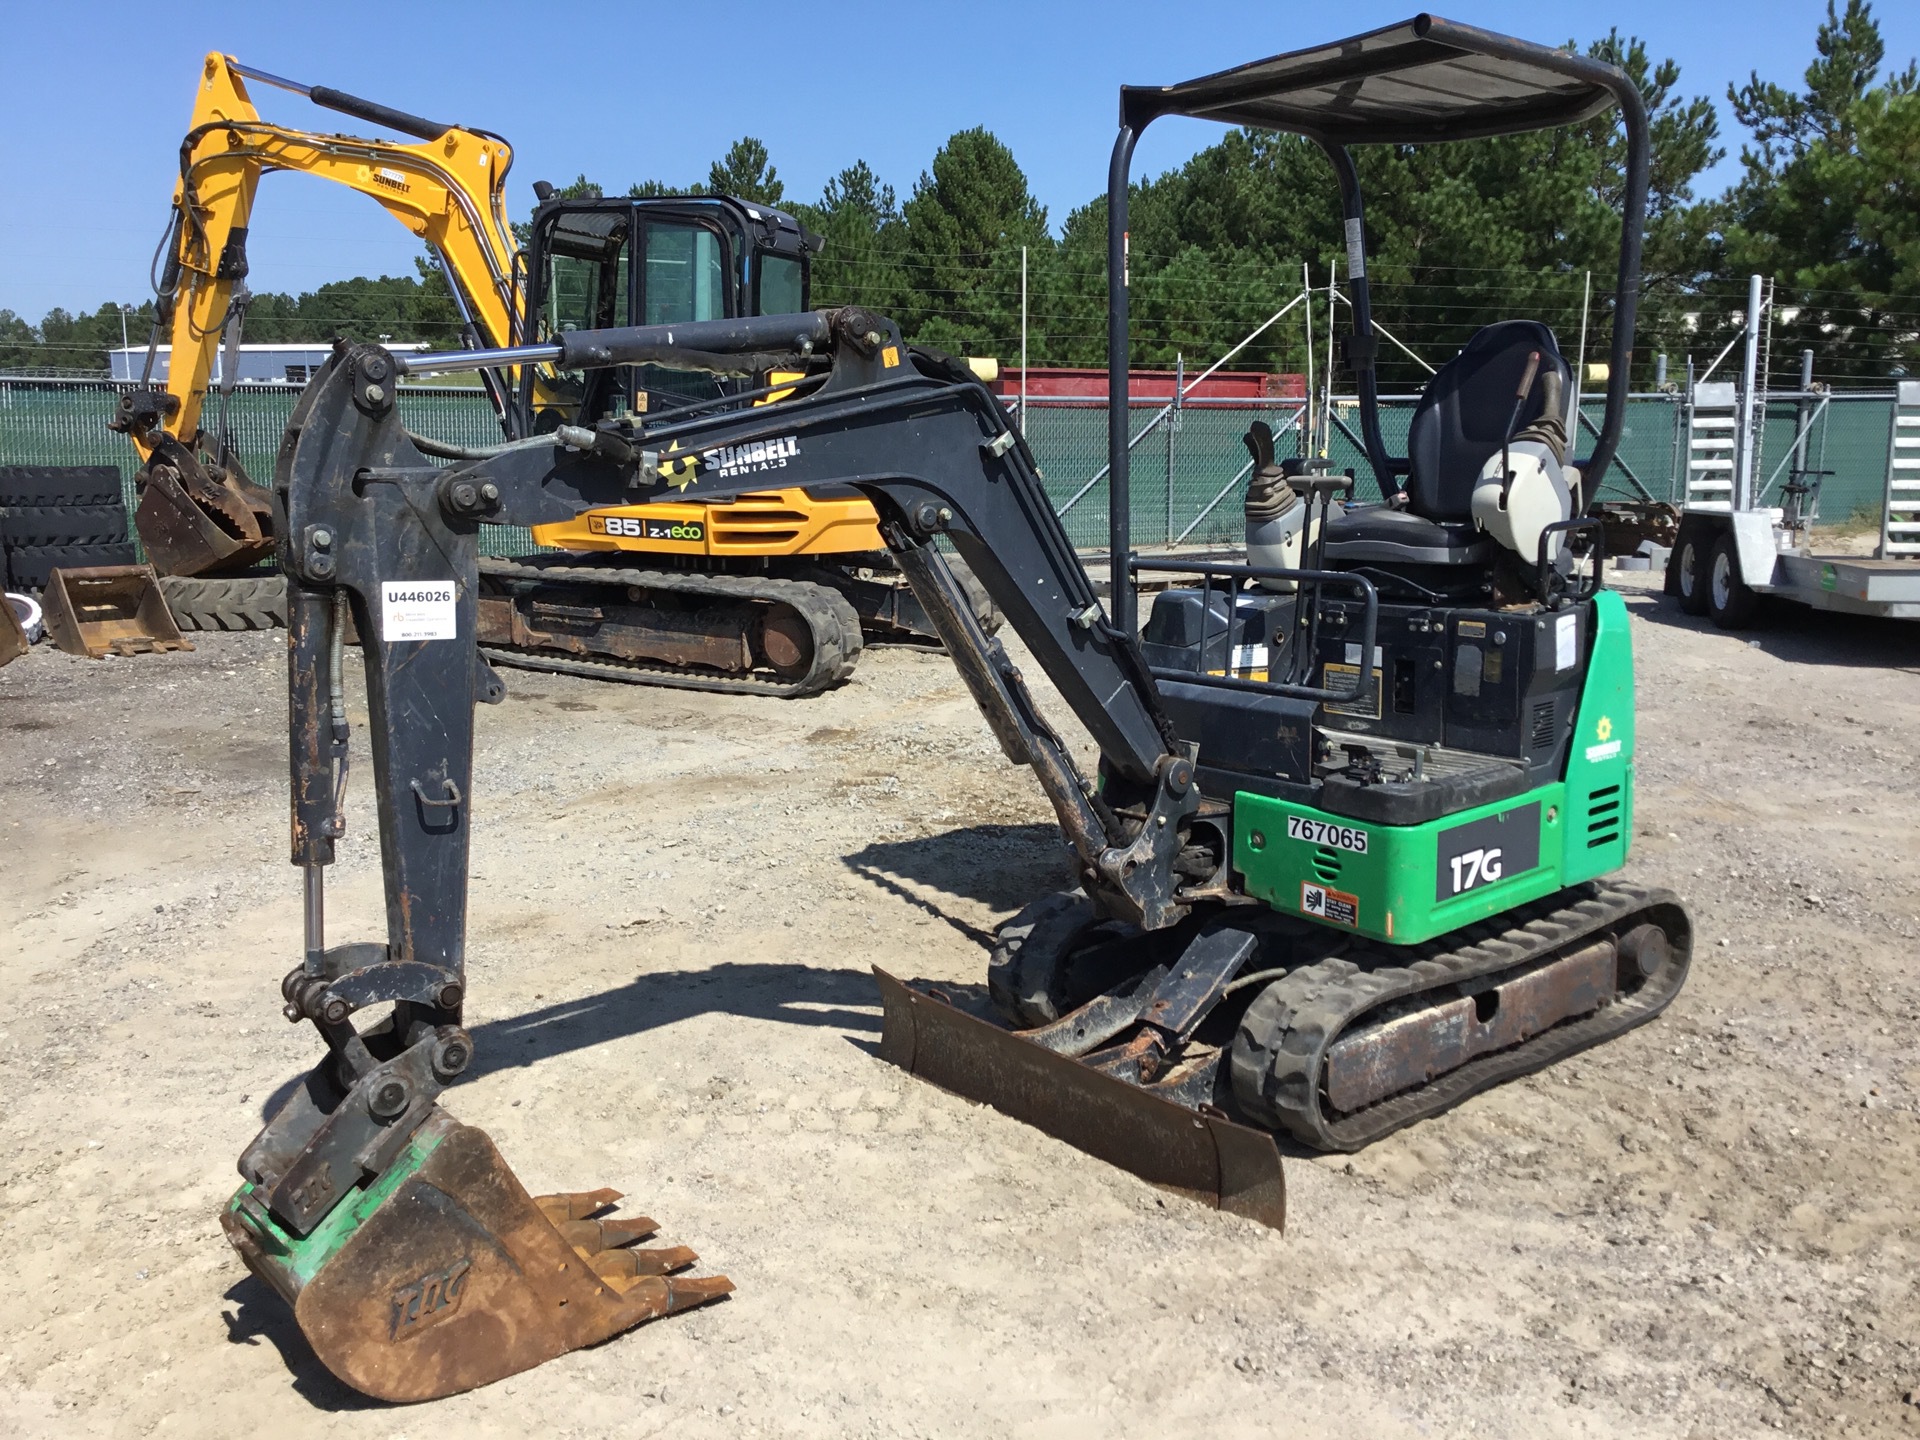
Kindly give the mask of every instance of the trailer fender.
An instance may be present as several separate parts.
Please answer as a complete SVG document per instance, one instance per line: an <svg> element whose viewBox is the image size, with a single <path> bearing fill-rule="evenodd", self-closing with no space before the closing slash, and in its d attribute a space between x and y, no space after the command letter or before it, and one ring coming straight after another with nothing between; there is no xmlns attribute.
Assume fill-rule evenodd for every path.
<svg viewBox="0 0 1920 1440"><path fill-rule="evenodd" d="M1742 580L1751 588L1758 590L1772 589L1776 585L1779 554L1774 524L1774 513L1764 510L1733 513L1730 518L1736 545Z"/></svg>

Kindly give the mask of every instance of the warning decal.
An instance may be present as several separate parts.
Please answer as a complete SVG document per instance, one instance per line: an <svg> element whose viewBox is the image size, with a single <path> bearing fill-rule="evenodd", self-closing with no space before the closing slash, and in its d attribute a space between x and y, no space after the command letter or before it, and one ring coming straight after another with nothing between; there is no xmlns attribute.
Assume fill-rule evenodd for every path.
<svg viewBox="0 0 1920 1440"><path fill-rule="evenodd" d="M1301 911L1308 916L1334 924L1355 928L1359 926L1359 901L1357 896L1309 882L1302 882Z"/></svg>

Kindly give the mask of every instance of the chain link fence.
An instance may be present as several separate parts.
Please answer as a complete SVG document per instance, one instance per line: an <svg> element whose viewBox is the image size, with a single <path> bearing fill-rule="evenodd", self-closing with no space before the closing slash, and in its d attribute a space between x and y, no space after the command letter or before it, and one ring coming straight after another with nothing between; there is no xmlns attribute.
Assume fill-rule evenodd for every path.
<svg viewBox="0 0 1920 1440"><path fill-rule="evenodd" d="M1134 543L1140 546L1233 544L1239 540L1250 459L1242 437L1256 419L1272 426L1278 455L1297 453L1303 401L1189 401L1175 409L1156 402L1133 406L1130 477ZM1893 398L1886 393L1845 393L1824 397L1769 400L1758 474L1770 483L1764 503L1778 503L1780 487L1795 468L1833 471L1821 480L1820 515L1823 523L1877 524L1884 494ZM126 438L107 429L119 393L133 387L112 382L0 378L0 465L115 465L122 473L130 514L136 457ZM1103 549L1107 538L1106 404L1095 401L1031 400L1024 429L1047 489L1076 546ZM1684 490L1686 411L1678 395L1652 394L1631 399L1616 462L1602 490L1603 497L1678 501ZM408 428L462 445L493 444L501 434L491 405L479 389L422 386L401 388L399 409ZM299 396L297 386L240 385L228 401L228 430L250 475L268 484L282 431ZM1327 451L1335 471L1354 470L1359 499L1378 498L1361 446L1357 402L1336 396ZM1382 399L1381 424L1389 450L1402 454L1416 396ZM483 548L490 554L517 553L531 543L525 532L490 526ZM1602 417L1600 402L1583 403L1581 451L1591 446ZM1805 462L1791 456L1804 408L1807 417ZM207 397L206 425L218 425L221 401L217 394Z"/></svg>

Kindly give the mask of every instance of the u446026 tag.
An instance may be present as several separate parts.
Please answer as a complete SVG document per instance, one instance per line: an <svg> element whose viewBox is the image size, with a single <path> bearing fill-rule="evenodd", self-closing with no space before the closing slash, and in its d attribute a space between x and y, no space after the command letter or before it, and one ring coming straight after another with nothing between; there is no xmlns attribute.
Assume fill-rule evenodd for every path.
<svg viewBox="0 0 1920 1440"><path fill-rule="evenodd" d="M454 581L383 581L381 589L381 639L385 643L412 641L448 640L457 638L457 612L456 587Z"/></svg>

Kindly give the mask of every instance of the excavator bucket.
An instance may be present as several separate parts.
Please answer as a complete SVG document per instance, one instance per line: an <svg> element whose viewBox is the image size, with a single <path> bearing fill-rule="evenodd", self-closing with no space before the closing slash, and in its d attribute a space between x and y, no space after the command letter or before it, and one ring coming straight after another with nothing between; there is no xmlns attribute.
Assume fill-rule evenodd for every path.
<svg viewBox="0 0 1920 1440"><path fill-rule="evenodd" d="M184 576L243 569L272 554L274 543L269 492L246 477L234 461L219 469L209 468L177 441L163 440L149 463L135 479L140 496L134 519L139 538L161 573Z"/></svg>
<svg viewBox="0 0 1920 1440"><path fill-rule="evenodd" d="M153 567L146 565L53 569L43 597L45 627L56 646L67 653L95 658L194 649L191 643L184 639L158 585Z"/></svg>
<svg viewBox="0 0 1920 1440"><path fill-rule="evenodd" d="M222 1215L223 1228L252 1271L287 1300L316 1355L338 1379L375 1398L397 1402L425 1401L474 1389L609 1338L644 1322L721 1298L734 1288L724 1276L682 1277L697 1256L685 1247L631 1248L658 1228L651 1219L598 1219L620 1196L615 1190L530 1196L486 1135L435 1108L393 1164L370 1187L339 1202L307 1235L294 1235L269 1213L253 1183L243 1184Z"/></svg>
<svg viewBox="0 0 1920 1440"><path fill-rule="evenodd" d="M11 595L0 599L0 667L29 652L30 643L20 617L15 611Z"/></svg>
<svg viewBox="0 0 1920 1440"><path fill-rule="evenodd" d="M1155 1185L1279 1229L1285 1229L1285 1186L1281 1157L1270 1133L1237 1123L1217 1110L1188 1108L1033 1043L934 994L915 989L875 967L883 1004L882 1058L955 1094L987 1105Z"/></svg>

